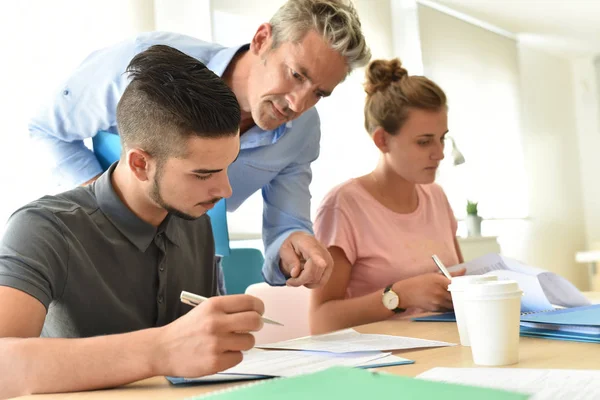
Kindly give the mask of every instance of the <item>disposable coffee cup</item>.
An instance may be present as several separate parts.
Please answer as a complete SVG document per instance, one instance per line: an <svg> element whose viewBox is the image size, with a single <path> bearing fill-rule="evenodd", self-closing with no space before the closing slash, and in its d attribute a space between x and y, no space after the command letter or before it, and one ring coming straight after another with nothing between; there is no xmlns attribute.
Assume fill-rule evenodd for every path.
<svg viewBox="0 0 600 400"><path fill-rule="evenodd" d="M465 289L470 284L484 282L496 281L497 277L493 275L471 275L467 276L463 276L453 277L448 287L448 289L451 293L454 311L458 328L461 346L470 346L468 331L466 323L466 318L464 314L464 307L463 302Z"/></svg>
<svg viewBox="0 0 600 400"><path fill-rule="evenodd" d="M475 283L467 286L464 293L463 306L474 364L488 366L498 366L514 364L519 361L519 329L522 291L516 281L510 280L500 280L496 281Z"/></svg>

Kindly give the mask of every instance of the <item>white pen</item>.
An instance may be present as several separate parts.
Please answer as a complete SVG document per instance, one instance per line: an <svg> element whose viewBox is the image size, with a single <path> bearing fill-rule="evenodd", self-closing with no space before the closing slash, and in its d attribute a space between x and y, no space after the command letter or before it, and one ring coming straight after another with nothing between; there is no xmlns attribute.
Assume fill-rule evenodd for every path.
<svg viewBox="0 0 600 400"><path fill-rule="evenodd" d="M197 306L204 301L208 300L207 298L187 291L181 291L180 298L181 302L190 305L194 307ZM284 325L278 322L262 316L263 322L275 325L284 326Z"/></svg>
<svg viewBox="0 0 600 400"><path fill-rule="evenodd" d="M434 262L442 273L449 279L451 280L452 278L451 274L449 272L441 261L442 260L439 260L438 256L434 254L433 256L432 254L432 258Z"/></svg>

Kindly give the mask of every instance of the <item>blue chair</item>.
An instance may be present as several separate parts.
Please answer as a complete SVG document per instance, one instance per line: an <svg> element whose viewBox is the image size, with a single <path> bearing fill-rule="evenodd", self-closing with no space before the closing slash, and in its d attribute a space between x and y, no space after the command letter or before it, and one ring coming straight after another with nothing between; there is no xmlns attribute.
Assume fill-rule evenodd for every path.
<svg viewBox="0 0 600 400"><path fill-rule="evenodd" d="M121 147L120 138L118 135L108 132L99 132L92 138L93 150L103 170L107 170L111 164L120 159Z"/></svg>
<svg viewBox="0 0 600 400"><path fill-rule="evenodd" d="M228 256L222 258L221 263L223 273L226 292L228 295L235 294L241 294L245 293L247 287L253 284L263 282L262 270L264 259L262 252L254 248L233 248Z"/></svg>
<svg viewBox="0 0 600 400"><path fill-rule="evenodd" d="M119 136L110 132L104 131L100 131L92 138L93 150L102 168L107 171L111 164L120 159L121 149L121 144ZM217 255L224 257L230 255L229 238L227 225L226 206L225 198L216 204L214 208L207 213L210 217L215 243L215 251Z"/></svg>
<svg viewBox="0 0 600 400"><path fill-rule="evenodd" d="M221 201L217 202L213 208L206 213L210 216L215 245L215 254L224 257L229 256L231 252L229 241L229 237L227 221L226 206L226 199L222 199Z"/></svg>

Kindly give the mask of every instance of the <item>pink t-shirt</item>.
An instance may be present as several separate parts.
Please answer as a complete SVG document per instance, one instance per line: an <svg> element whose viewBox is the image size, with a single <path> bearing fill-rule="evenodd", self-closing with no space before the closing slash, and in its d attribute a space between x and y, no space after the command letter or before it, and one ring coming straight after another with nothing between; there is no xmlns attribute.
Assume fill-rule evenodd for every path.
<svg viewBox="0 0 600 400"><path fill-rule="evenodd" d="M439 271L430 257L436 253L443 263L448 267L459 263L454 243L457 227L457 223L446 196L441 187L436 184L417 185L418 207L413 213L401 214L392 211L378 201L354 178L332 189L324 199L317 213L314 227L316 238L327 247L336 246L342 249L352 266L351 276L347 291L347 297L357 297L382 289L394 282L425 273Z"/></svg>

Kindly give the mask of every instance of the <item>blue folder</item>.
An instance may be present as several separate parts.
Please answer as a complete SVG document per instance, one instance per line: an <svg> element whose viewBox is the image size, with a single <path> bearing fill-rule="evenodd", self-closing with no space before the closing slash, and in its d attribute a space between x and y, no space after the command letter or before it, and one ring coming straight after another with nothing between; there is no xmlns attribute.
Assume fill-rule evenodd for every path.
<svg viewBox="0 0 600 400"><path fill-rule="evenodd" d="M426 315L426 316L412 318L413 321L424 322L456 322L456 319L455 314L452 310L452 312L446 312L446 313Z"/></svg>

